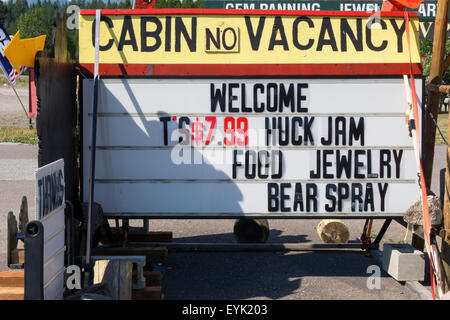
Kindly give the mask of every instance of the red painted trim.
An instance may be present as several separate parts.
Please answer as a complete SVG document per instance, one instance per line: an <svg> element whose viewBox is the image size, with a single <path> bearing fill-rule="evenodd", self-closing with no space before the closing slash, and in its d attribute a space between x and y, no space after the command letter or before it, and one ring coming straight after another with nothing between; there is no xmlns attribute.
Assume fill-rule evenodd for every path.
<svg viewBox="0 0 450 320"><path fill-rule="evenodd" d="M370 12L350 11L309 11L287 10L246 10L224 9L105 9L100 12L104 15L249 15L284 16L297 16L301 15L312 16L324 16L363 17L368 17L374 14ZM404 17L404 12L377 12L384 17ZM95 15L96 9L83 9L79 11L81 15ZM412 18L419 17L418 12L408 12L408 15Z"/></svg>
<svg viewBox="0 0 450 320"><path fill-rule="evenodd" d="M29 100L28 113L30 117L36 118L37 116L37 100L36 83L34 80L35 76L34 72L34 68L29 68Z"/></svg>
<svg viewBox="0 0 450 320"><path fill-rule="evenodd" d="M145 64L100 64L99 69L99 74L105 76L140 76L144 75L163 76L291 76L324 75L396 75L410 74L410 65L407 63L370 63L368 64L234 64L230 65L218 64L161 64L151 65L151 71L149 65ZM94 64L81 64L80 67L83 74L88 75L93 73L94 68ZM422 67L420 63L412 64L413 73L417 75L422 75Z"/></svg>
<svg viewBox="0 0 450 320"><path fill-rule="evenodd" d="M140 76L149 74L150 68L148 64L99 64L99 74L104 76L107 75ZM79 66L83 74L92 76L94 71L94 63L88 64L80 64Z"/></svg>

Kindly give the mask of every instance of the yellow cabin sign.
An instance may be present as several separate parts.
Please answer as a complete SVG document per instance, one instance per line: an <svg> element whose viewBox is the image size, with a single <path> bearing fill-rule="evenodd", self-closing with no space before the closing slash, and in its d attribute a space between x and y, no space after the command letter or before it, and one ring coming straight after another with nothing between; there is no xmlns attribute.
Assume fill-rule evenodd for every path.
<svg viewBox="0 0 450 320"><path fill-rule="evenodd" d="M421 63L418 45L419 33L419 18L410 14L409 21L409 33L406 27L406 19L403 14L371 15L362 12L328 14L321 12L290 11L286 13L278 11L264 14L260 11L234 13L224 10L199 10L194 15L192 10L103 10L100 25L100 63L121 64L306 64L387 63ZM81 64L94 63L94 48L95 10L82 10L80 20L79 47L79 60ZM408 33L410 38L411 56L408 48Z"/></svg>

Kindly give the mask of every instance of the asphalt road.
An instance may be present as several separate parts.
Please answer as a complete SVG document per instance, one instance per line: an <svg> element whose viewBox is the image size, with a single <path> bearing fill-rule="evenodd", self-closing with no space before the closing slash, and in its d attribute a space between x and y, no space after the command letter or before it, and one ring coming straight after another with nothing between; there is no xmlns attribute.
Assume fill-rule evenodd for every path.
<svg viewBox="0 0 450 320"><path fill-rule="evenodd" d="M342 252L269 252L169 253L164 270L163 287L165 299L364 299L380 299L384 300L399 299L418 299L418 297L405 286L382 272L380 289L368 289L368 267L376 264L375 259L358 250ZM27 195L31 220L33 219L34 207L34 183L33 174L37 166L37 147L28 145L0 144L0 222L0 262L0 270L6 270L6 216L9 210L18 213L22 195ZM150 231L173 231L175 242L234 242L232 220L151 220ZM315 243L320 242L315 229L320 220L270 220L270 243ZM439 195L439 169L445 166L445 147L437 147L436 151L432 190ZM382 243L403 241L406 229L393 221ZM363 228L364 220L347 220L346 224L350 230L350 241L357 242ZM376 235L381 225L382 221L375 221L373 231Z"/></svg>

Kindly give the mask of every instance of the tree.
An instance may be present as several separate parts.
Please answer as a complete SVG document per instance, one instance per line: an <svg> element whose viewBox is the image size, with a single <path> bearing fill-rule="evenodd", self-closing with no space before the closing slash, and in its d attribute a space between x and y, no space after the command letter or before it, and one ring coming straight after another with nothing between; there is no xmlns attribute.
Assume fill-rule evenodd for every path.
<svg viewBox="0 0 450 320"><path fill-rule="evenodd" d="M43 8L33 8L24 13L20 15L17 21L17 26L20 31L20 38L30 38L46 34L47 36L45 43L45 49L44 49L47 53L51 53L52 34L53 22L53 18L49 19L49 18L45 16Z"/></svg>
<svg viewBox="0 0 450 320"><path fill-rule="evenodd" d="M0 23L2 23L3 24L7 18L8 14L8 9L6 4L2 1L0 1Z"/></svg>
<svg viewBox="0 0 450 320"><path fill-rule="evenodd" d="M122 2L118 5L119 10L120 9L131 9L132 7L132 2L131 4L130 0L126 0Z"/></svg>
<svg viewBox="0 0 450 320"><path fill-rule="evenodd" d="M430 67L431 69L432 50L433 44L431 40L429 40L423 39L425 40L420 40L420 54L426 57L422 60L423 64L423 74L426 78L426 83L428 83L429 79ZM442 78L442 82L445 84L450 84L450 72L448 69L444 74ZM447 56L450 52L450 43L448 40L446 44L445 56Z"/></svg>

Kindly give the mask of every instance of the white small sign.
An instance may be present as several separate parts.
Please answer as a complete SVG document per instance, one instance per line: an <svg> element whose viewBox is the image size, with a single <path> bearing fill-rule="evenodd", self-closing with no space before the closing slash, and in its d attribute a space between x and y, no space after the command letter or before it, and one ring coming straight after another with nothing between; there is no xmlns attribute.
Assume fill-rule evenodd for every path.
<svg viewBox="0 0 450 320"><path fill-rule="evenodd" d="M52 213L53 211L58 210L64 205L65 199L64 159L60 159L37 169L35 174L36 178L36 219L38 220Z"/></svg>
<svg viewBox="0 0 450 320"><path fill-rule="evenodd" d="M44 300L61 300L63 296L64 286L64 274L65 268L64 264L65 240L65 216L64 216L65 202L64 159L60 159L56 161L37 169L35 173L36 181L36 219L43 223L44 231Z"/></svg>

